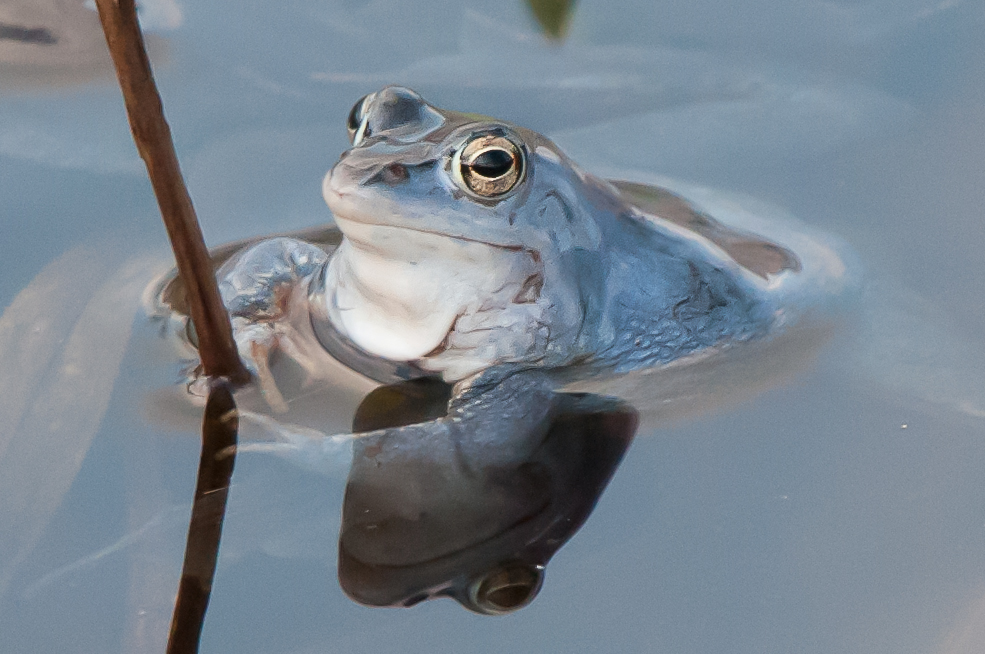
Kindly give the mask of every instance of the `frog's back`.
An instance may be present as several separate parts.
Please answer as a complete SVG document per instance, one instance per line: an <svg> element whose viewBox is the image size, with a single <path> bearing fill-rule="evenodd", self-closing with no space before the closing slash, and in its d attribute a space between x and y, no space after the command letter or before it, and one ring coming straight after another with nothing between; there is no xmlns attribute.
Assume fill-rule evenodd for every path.
<svg viewBox="0 0 985 654"><path fill-rule="evenodd" d="M681 195L661 186L614 180L609 188L620 197L625 208L617 218L619 226L611 251L606 286L600 290L607 298L599 332L599 360L606 360L620 372L668 362L693 354L717 349L779 333L806 313L839 302L844 290L851 286L839 246L792 220L772 221L743 206L733 198L701 189L684 188ZM698 197L700 202L694 205L681 196Z"/></svg>
<svg viewBox="0 0 985 654"><path fill-rule="evenodd" d="M740 264L755 274L754 281L761 291L775 306L786 322L798 320L806 313L836 313L855 302L862 270L856 256L847 243L831 234L813 228L780 208L748 196L661 178L660 183L687 200L690 207L701 215L713 216L719 224L739 236L722 248ZM762 264L770 262L791 264L777 266L761 275L750 262L749 253ZM760 244L752 245L743 239L758 239Z"/></svg>
<svg viewBox="0 0 985 654"><path fill-rule="evenodd" d="M801 268L800 260L794 252L761 236L726 226L705 213L700 211L682 197L663 187L613 179L612 184L625 199L645 214L662 219L691 231L720 247L739 265L764 279L786 271L799 272Z"/></svg>

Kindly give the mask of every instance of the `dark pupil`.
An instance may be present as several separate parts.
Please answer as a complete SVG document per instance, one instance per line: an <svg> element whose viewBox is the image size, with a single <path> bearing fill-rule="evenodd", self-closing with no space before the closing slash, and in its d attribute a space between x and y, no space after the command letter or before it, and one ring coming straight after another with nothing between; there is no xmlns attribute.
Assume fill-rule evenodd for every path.
<svg viewBox="0 0 985 654"><path fill-rule="evenodd" d="M491 149L481 153L475 158L470 165L473 172L479 175L490 179L499 177L510 171L514 164L514 159L511 153L501 149Z"/></svg>
<svg viewBox="0 0 985 654"><path fill-rule="evenodd" d="M362 122L363 116L363 107L366 97L365 96L355 103L350 112L347 119L347 128L351 133L355 133L359 128Z"/></svg>
<svg viewBox="0 0 985 654"><path fill-rule="evenodd" d="M525 602L530 596L533 587L526 584L514 584L489 592L486 598L488 602L492 604L495 609L506 610L517 607Z"/></svg>

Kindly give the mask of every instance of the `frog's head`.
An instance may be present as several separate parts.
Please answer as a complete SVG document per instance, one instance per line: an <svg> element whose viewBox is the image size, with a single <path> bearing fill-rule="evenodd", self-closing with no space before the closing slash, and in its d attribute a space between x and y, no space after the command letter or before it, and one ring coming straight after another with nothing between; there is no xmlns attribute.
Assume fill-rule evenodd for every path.
<svg viewBox="0 0 985 654"><path fill-rule="evenodd" d="M352 146L324 179L323 194L346 236L360 229L352 223L396 227L504 247L536 251L543 255L575 248L596 249L599 236L592 212L581 209L587 194L584 187L596 183L577 169L548 139L534 132L483 116L440 110L430 105L412 90L391 86L358 100L347 118Z"/></svg>
<svg viewBox="0 0 985 654"><path fill-rule="evenodd" d="M332 274L338 274L336 305L343 307L336 324L363 349L386 358L405 360L445 356L429 369L444 372L446 379L458 379L494 363L531 360L550 365L561 364L579 333L585 310L581 276L598 277L583 254L599 249L603 238L597 218L608 195L600 188L603 183L581 172L546 137L484 116L439 110L407 88L387 87L358 101L347 118L352 146L323 180L324 196L346 238Z"/></svg>

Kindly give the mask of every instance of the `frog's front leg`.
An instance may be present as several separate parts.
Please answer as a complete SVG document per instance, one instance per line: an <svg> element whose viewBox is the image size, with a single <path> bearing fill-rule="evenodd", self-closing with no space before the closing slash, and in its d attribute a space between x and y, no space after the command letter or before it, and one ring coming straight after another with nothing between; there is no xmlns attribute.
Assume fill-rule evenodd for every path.
<svg viewBox="0 0 985 654"><path fill-rule="evenodd" d="M241 358L255 376L269 404L276 410L286 411L286 403L275 385L269 366L269 359L276 349L290 349L290 343L285 337L286 319L290 311L290 302L299 289L306 289L311 278L320 271L328 259L328 255L318 247L306 242L282 237L263 241L247 249L224 264L218 272L220 294L232 320L234 336Z"/></svg>

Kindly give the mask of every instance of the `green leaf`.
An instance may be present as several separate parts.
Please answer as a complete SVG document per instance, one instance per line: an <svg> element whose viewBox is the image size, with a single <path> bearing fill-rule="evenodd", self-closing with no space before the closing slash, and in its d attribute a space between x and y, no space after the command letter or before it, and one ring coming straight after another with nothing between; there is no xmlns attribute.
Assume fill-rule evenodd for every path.
<svg viewBox="0 0 985 654"><path fill-rule="evenodd" d="M565 37L574 11L576 0L527 0L528 5L545 35L550 39L561 40Z"/></svg>

